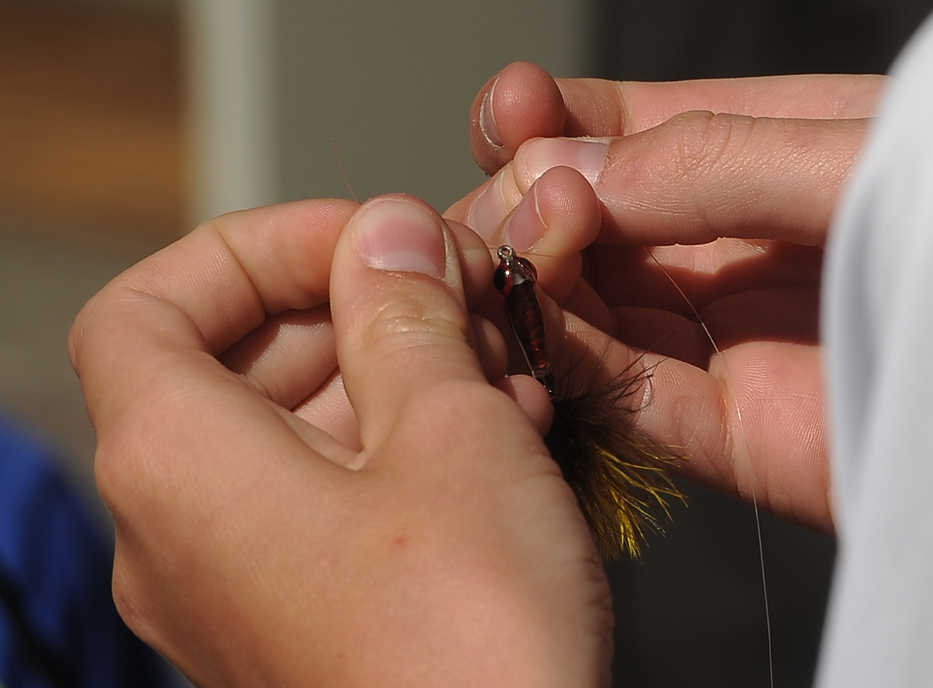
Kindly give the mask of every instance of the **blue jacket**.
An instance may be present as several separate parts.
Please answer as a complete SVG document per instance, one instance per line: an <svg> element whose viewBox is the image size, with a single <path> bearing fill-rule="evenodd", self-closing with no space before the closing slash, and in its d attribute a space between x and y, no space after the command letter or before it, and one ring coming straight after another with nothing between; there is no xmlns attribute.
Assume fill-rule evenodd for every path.
<svg viewBox="0 0 933 688"><path fill-rule="evenodd" d="M0 417L0 688L45 688L63 686L98 688L128 686L145 688L168 685L162 661L129 632L116 613L110 590L112 549L98 531L87 510L58 471L58 467L43 448Z"/></svg>

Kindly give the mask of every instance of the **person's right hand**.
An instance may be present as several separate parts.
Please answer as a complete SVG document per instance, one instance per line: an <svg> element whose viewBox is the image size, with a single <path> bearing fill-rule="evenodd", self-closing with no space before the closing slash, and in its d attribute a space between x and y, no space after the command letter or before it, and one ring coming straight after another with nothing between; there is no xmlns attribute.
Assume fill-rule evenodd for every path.
<svg viewBox="0 0 933 688"><path fill-rule="evenodd" d="M345 201L313 200L245 211L216 218L117 277L83 308L68 341L99 442L94 462L98 486L115 520L114 596L128 626L180 667L199 686L608 686L613 618L607 581L576 500L540 439L550 412L545 391L528 376L502 385L512 399L488 383L501 380L505 348L496 330L467 312L467 304L490 287L493 266L476 236L412 198L393 194L358 205Z"/></svg>
<svg viewBox="0 0 933 688"><path fill-rule="evenodd" d="M757 499L780 513L831 529L827 452L824 435L818 319L822 248L834 209L867 131L885 80L875 76L806 76L648 84L579 79L555 80L535 66L519 62L504 69L479 92L471 111L471 140L476 161L494 178L450 208L448 216L466 222L492 245L508 240L538 263L542 287L563 309L563 338L572 338L604 358L611 373L632 362L631 346L648 353L646 364L656 364L650 402L637 414L640 427L687 454L692 475ZM710 344L707 326L720 351ZM557 307L552 322L561 323Z"/></svg>

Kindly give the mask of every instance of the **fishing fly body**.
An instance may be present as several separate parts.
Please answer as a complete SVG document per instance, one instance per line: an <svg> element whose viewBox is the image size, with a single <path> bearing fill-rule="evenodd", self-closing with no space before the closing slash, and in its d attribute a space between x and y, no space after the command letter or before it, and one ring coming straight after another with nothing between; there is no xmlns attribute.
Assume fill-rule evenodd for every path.
<svg viewBox="0 0 933 688"><path fill-rule="evenodd" d="M531 375L547 389L554 406L554 420L545 441L565 479L574 491L602 556L609 561L625 553L635 557L639 556L647 530L661 530L659 510L666 518L670 516L667 498L684 499L665 471L682 458L634 428L632 417L635 409L629 405L649 379L650 372L638 367L627 368L601 388L574 391L565 378L557 384L547 345L543 315L535 291L537 272L530 260L518 256L510 245L498 247L499 264L494 274L494 286L503 295L508 319Z"/></svg>
<svg viewBox="0 0 933 688"><path fill-rule="evenodd" d="M554 395L554 378L550 359L548 355L542 313L535 292L535 285L537 278L537 271L530 261L517 255L511 246L505 245L499 247L497 252L500 262L494 274L494 282L497 289L504 296L509 321L526 362L533 377L544 386L550 395Z"/></svg>

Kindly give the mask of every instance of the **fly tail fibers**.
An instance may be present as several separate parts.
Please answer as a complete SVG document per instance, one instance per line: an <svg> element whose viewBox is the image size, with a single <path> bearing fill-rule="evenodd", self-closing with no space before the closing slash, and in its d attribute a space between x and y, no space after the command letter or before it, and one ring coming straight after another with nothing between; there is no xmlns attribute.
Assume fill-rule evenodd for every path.
<svg viewBox="0 0 933 688"><path fill-rule="evenodd" d="M573 389L569 382L558 388L553 396L554 418L551 429L545 440L549 450L575 494L604 560L612 560L624 555L639 558L649 532L664 532L663 524L671 517L670 500L684 502L684 496L669 476L669 470L683 462L683 458L634 427L633 420L639 409L634 403L643 397L644 385L650 384L651 370L642 368L640 361L636 361L608 382L591 389Z"/></svg>

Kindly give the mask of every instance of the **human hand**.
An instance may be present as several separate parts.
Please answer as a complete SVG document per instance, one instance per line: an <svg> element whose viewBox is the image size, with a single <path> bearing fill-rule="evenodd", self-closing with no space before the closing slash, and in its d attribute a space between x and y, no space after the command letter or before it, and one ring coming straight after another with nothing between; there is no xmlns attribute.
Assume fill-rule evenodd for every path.
<svg viewBox="0 0 933 688"><path fill-rule="evenodd" d="M611 655L611 608L605 576L573 496L539 438L549 409L545 391L529 378L514 379L509 389L522 407L487 382L504 371L504 344L490 324L468 317L465 305L491 282L490 256L476 236L411 199L390 196L365 203L313 201L242 212L214 220L115 279L87 304L71 329L70 350L98 437L95 467L99 488L114 517L117 538L113 587L118 609L133 630L173 661L199 685L321 685L606 686Z"/></svg>
<svg viewBox="0 0 933 688"><path fill-rule="evenodd" d="M636 421L645 431L686 453L688 473L751 498L779 512L825 528L832 528L817 326L822 250L833 209L862 143L883 84L882 76L806 76L648 84L579 79L555 80L535 66L519 62L504 69L479 92L471 111L471 138L475 159L495 177L452 207L446 215L470 225L492 244L511 241L539 265L540 284L565 311L552 317L561 337L581 343L615 373L632 362L635 349L650 352L643 361L654 368L650 403L639 411ZM708 328L720 351L716 351L703 328ZM600 137L594 141L574 141L577 136Z"/></svg>

